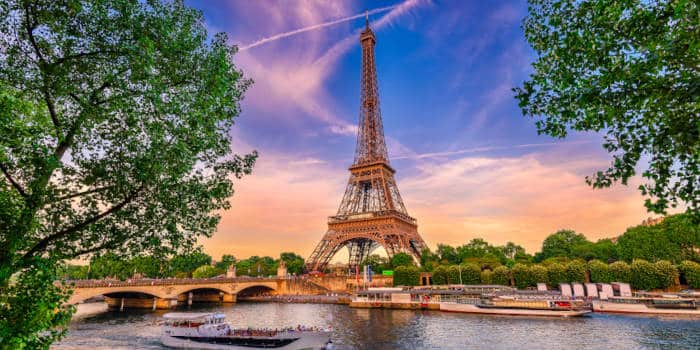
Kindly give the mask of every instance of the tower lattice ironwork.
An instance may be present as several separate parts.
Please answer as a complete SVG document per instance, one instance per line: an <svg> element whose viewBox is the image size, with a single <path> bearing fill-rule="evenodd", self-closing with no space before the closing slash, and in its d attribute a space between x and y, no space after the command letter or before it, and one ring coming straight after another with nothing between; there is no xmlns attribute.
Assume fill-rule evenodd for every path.
<svg viewBox="0 0 700 350"><path fill-rule="evenodd" d="M361 87L359 125L355 155L353 164L349 169L351 174L341 203L336 215L328 218L328 230L305 264L308 271L322 271L336 253L343 247L347 247L349 251L349 267L358 266L374 249L383 246L390 258L400 252L409 254L419 261L421 251L426 245L417 230L417 221L408 214L401 197L394 177L395 171L390 165L384 135L379 100L376 67L374 55L375 36L366 21L366 27L360 36L362 50Z"/></svg>

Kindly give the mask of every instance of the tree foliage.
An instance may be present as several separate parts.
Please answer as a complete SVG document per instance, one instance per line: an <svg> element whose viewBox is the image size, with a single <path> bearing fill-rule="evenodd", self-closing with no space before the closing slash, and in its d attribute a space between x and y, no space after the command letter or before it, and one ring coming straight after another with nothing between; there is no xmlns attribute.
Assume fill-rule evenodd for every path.
<svg viewBox="0 0 700 350"><path fill-rule="evenodd" d="M618 261L609 265L609 269L611 280L615 282L624 282L628 283L631 282L631 278L632 272L630 265L623 261Z"/></svg>
<svg viewBox="0 0 700 350"><path fill-rule="evenodd" d="M235 256L231 254L224 254L219 261L216 262L215 267L218 269L226 271L231 265L235 264L236 260Z"/></svg>
<svg viewBox="0 0 700 350"><path fill-rule="evenodd" d="M692 261L684 261L680 264L679 269L687 285L692 288L700 288L700 264Z"/></svg>
<svg viewBox="0 0 700 350"><path fill-rule="evenodd" d="M650 290L656 288L658 284L658 277L653 264L645 260L641 259L637 259L632 262L631 267L631 284L633 288L641 290Z"/></svg>
<svg viewBox="0 0 700 350"><path fill-rule="evenodd" d="M688 214L679 214L666 217L662 222L654 225L640 225L628 228L618 240L618 250L621 258L629 262L635 259L642 259L650 261L667 260L678 263L684 260L700 260L696 248L700 246L700 225L694 222Z"/></svg>
<svg viewBox="0 0 700 350"><path fill-rule="evenodd" d="M285 262L288 274L292 274L299 275L303 273L304 264L304 260L301 256L296 254L292 252L284 252L280 254L280 260ZM382 270L374 270L371 271L380 272Z"/></svg>
<svg viewBox="0 0 700 350"><path fill-rule="evenodd" d="M30 283L43 261L55 262L109 250L123 256L164 255L193 247L199 237L212 235L219 220L220 210L229 208L233 179L249 173L257 155L238 156L231 153L229 130L240 111L240 101L250 83L232 63L236 48L228 45L226 35L208 36L201 13L185 6L182 1L53 1L9 0L0 3L0 96L0 260L0 295L11 289L10 277ZM35 323L48 328L53 316ZM36 296L54 300L49 289ZM13 321L19 323L31 321L21 316Z"/></svg>
<svg viewBox="0 0 700 350"><path fill-rule="evenodd" d="M18 274L18 279L0 294L0 349L48 349L52 342L61 338L66 332L74 307L64 305L71 293L65 284L61 285L54 284L59 268L54 262L43 261L25 272Z"/></svg>
<svg viewBox="0 0 700 350"><path fill-rule="evenodd" d="M514 91L524 114L536 118L537 132L560 138L566 137L570 130L606 132L604 147L614 158L610 167L586 179L595 188L608 187L618 181L625 185L636 172L635 168L643 156L649 166L641 175L649 181L638 188L647 198L644 205L651 211L664 214L667 208L684 204L697 218L700 213L700 106L698 89L700 58L700 31L697 24L700 5L697 1L613 1L530 0L529 13L523 24L526 38L538 55L531 78Z"/></svg>
<svg viewBox="0 0 700 350"><path fill-rule="evenodd" d="M471 263L461 264L462 283L468 285L479 284L481 279L481 269L478 265Z"/></svg>
<svg viewBox="0 0 700 350"><path fill-rule="evenodd" d="M496 267L493 271L493 275L492 280L494 284L503 285L507 285L507 286L511 285L511 277L510 270L505 266L498 266L500 267Z"/></svg>
<svg viewBox="0 0 700 350"><path fill-rule="evenodd" d="M210 265L204 265L197 267L192 273L192 277L195 278L210 278L215 277L225 272L225 271L222 270Z"/></svg>
<svg viewBox="0 0 700 350"><path fill-rule="evenodd" d="M568 282L586 282L586 266L584 262L579 260L573 260L566 265L566 273Z"/></svg>
<svg viewBox="0 0 700 350"><path fill-rule="evenodd" d="M569 281L567 274L565 265L558 263L552 263L547 266L548 278L550 286L557 286L561 283L565 283Z"/></svg>
<svg viewBox="0 0 700 350"><path fill-rule="evenodd" d="M417 267L413 266L399 266L394 270L393 281L394 286L415 286L420 284L420 271Z"/></svg>
<svg viewBox="0 0 700 350"><path fill-rule="evenodd" d="M512 275L515 283L515 287L523 289L529 287L535 283L532 278L532 275L530 267L524 264L515 264L511 270Z"/></svg>
<svg viewBox="0 0 700 350"><path fill-rule="evenodd" d="M593 260L588 262L588 269L590 274L590 278L591 282L600 283L607 283L612 282L612 276L608 264L604 263L599 260Z"/></svg>
<svg viewBox="0 0 700 350"><path fill-rule="evenodd" d="M391 266L394 268L401 266L414 266L415 264L413 257L406 253L398 253L391 257L390 263L391 261Z"/></svg>

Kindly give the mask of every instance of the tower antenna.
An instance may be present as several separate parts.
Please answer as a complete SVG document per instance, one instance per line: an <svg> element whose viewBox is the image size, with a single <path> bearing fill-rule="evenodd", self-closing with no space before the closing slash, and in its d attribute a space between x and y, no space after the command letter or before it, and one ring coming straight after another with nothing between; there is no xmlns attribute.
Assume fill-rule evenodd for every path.
<svg viewBox="0 0 700 350"><path fill-rule="evenodd" d="M366 10L366 27L369 28L368 12L368 10Z"/></svg>

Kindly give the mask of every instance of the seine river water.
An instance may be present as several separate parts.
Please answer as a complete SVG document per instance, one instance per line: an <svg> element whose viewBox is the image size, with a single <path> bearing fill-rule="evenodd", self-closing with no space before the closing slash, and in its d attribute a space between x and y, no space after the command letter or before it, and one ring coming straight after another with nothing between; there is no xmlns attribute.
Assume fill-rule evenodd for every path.
<svg viewBox="0 0 700 350"><path fill-rule="evenodd" d="M313 326L333 326L336 349L590 349L700 349L700 319L695 319L597 315L582 318L564 319L498 317L425 311L352 309L342 305L317 304L239 303L228 306L195 306L192 311L220 311L235 327L281 327L302 324ZM109 312L103 304L81 304L70 326L70 334L53 349L164 349L159 341L160 321L164 311L150 312L137 311Z"/></svg>

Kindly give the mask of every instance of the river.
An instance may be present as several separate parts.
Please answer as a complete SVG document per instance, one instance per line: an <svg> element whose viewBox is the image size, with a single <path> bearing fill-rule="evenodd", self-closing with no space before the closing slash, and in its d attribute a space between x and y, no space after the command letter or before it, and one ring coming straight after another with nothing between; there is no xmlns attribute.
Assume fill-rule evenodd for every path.
<svg viewBox="0 0 700 350"><path fill-rule="evenodd" d="M700 319L605 315L597 314L581 318L563 319L484 316L426 311L366 309L351 309L344 305L322 304L242 303L227 305L194 306L192 310L223 312L235 327L280 327L301 324L312 326L332 326L334 330L333 340L337 349L586 349L700 349ZM140 311L109 312L103 303L80 304L71 324L68 336L51 349L164 349L159 340L160 320L165 311L150 312Z"/></svg>

